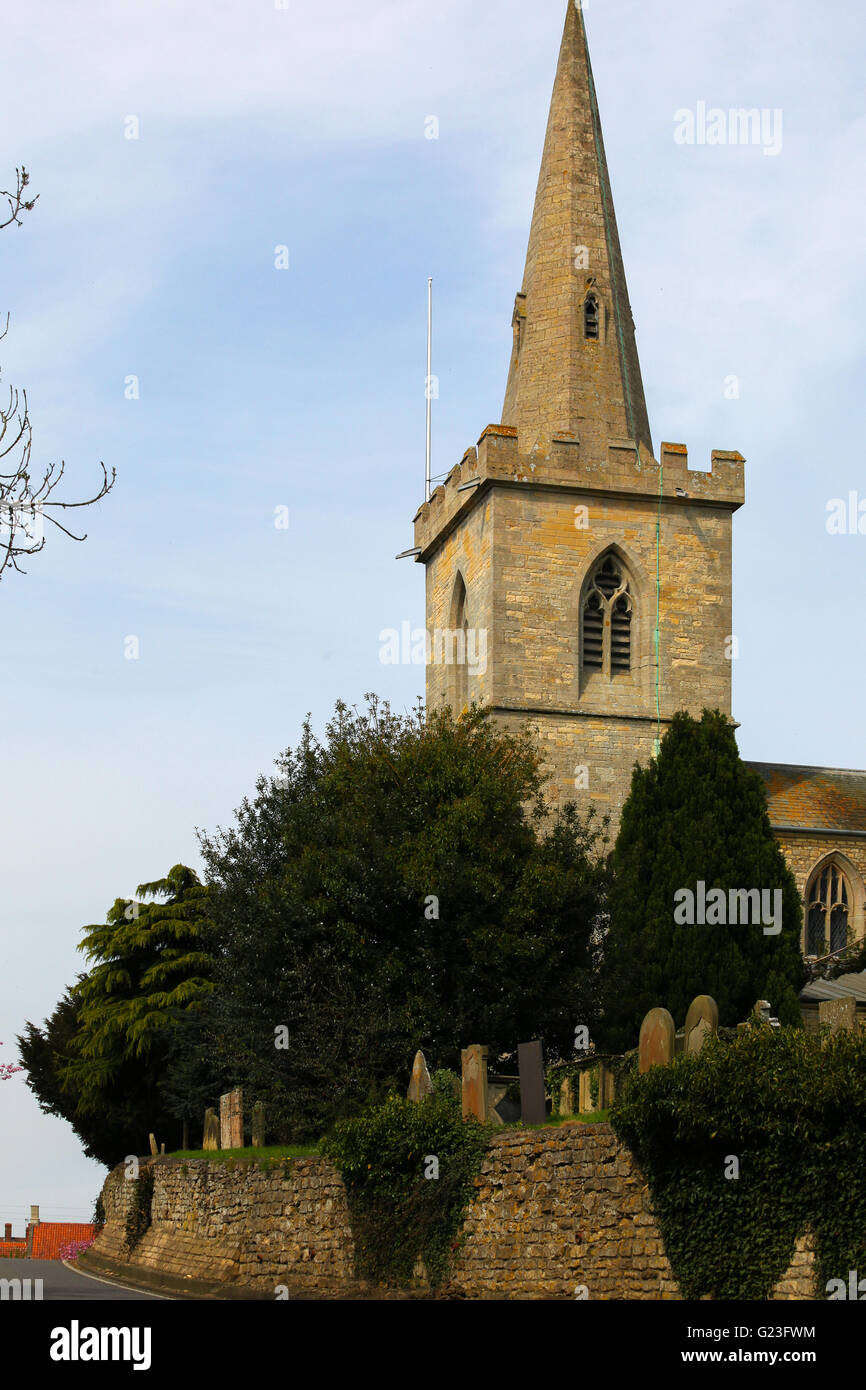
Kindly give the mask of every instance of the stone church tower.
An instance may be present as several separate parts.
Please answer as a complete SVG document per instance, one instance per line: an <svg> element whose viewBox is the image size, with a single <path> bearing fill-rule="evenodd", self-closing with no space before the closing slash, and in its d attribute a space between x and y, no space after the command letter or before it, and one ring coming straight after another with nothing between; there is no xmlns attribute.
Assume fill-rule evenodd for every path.
<svg viewBox="0 0 866 1390"><path fill-rule="evenodd" d="M662 443L654 453L581 9L570 0L549 116L524 273L513 312L513 345L501 422L489 426L415 517L415 543L426 572L426 624L431 640L426 701L461 708L474 699L487 705L508 725L531 724L554 774L553 801L590 800L617 823L635 761L647 762L675 711L717 708L731 714L731 515L744 501L744 460L739 453L713 451L711 472L690 472L684 444Z"/></svg>

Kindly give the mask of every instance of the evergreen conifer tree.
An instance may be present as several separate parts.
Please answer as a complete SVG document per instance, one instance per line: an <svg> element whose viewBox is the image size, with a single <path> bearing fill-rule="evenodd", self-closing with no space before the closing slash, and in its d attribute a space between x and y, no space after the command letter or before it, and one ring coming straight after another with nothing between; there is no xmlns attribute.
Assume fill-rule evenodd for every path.
<svg viewBox="0 0 866 1390"><path fill-rule="evenodd" d="M610 923L604 944L601 983L603 1021L600 1034L605 1046L621 1052L636 1046L641 1019L654 1005L668 1008L680 1028L692 998L705 992L717 1001L722 1026L744 1021L758 998L767 998L782 1023L800 1023L798 992L806 978L800 948L802 911L796 883L771 830L763 782L740 759L732 726L723 714L705 710L700 721L683 712L676 714L655 758L647 767L635 767L612 858L613 880L610 896ZM781 891L781 931L767 933L762 921L753 924L752 900L747 925L732 925L730 890L769 890L770 911ZM724 891L725 915L722 922L711 921L720 909L707 906L705 923L690 925L674 920L677 907L684 916L684 889L695 895L696 918L701 882L707 898L715 887Z"/></svg>

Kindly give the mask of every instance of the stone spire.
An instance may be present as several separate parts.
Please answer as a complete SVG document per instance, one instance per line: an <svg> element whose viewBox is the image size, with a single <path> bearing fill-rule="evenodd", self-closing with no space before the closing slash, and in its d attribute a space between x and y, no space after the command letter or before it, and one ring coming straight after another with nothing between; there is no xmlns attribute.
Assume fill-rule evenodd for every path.
<svg viewBox="0 0 866 1390"><path fill-rule="evenodd" d="M517 428L519 452L547 451L553 435L574 434L590 454L602 450L607 439L636 439L652 455L651 437L582 13L576 0L570 0L556 74L527 253L522 292L517 295L514 317L514 344L501 424Z"/></svg>

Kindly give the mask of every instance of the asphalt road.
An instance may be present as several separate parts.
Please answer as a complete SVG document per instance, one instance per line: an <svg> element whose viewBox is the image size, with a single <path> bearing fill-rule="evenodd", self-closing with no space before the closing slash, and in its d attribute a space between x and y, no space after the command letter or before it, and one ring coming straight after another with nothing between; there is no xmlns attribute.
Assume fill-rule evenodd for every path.
<svg viewBox="0 0 866 1390"><path fill-rule="evenodd" d="M32 1281L42 1279L42 1301L164 1301L155 1295L125 1287L67 1267L59 1260L29 1260L0 1258L0 1280L31 1279L30 1298L35 1299L36 1287ZM0 1300L13 1298L12 1290L0 1284Z"/></svg>

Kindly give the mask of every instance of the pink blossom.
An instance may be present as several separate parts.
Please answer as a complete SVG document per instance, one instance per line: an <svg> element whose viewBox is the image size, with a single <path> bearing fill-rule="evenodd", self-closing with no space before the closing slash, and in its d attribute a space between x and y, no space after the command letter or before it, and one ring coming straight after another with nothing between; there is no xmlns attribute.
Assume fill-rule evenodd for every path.
<svg viewBox="0 0 866 1390"><path fill-rule="evenodd" d="M0 1063L0 1080L6 1080L14 1074L23 1070L23 1068L19 1066L11 1064L4 1064ZM4 1044L0 1043L0 1047Z"/></svg>
<svg viewBox="0 0 866 1390"><path fill-rule="evenodd" d="M70 1261L76 1260L81 1253L88 1248L93 1243L93 1239L87 1240L73 1240L60 1247L59 1254L61 1260Z"/></svg>

